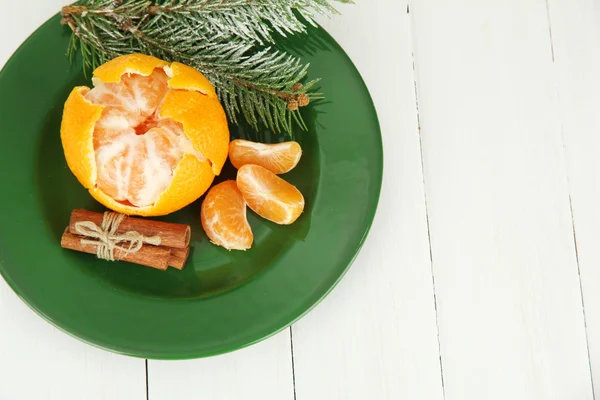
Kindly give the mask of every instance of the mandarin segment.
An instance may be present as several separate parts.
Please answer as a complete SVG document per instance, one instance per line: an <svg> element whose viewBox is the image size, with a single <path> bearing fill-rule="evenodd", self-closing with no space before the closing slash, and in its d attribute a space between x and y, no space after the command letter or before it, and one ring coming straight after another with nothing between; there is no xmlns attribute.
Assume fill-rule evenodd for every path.
<svg viewBox="0 0 600 400"><path fill-rule="evenodd" d="M184 207L192 203L208 190L213 181L214 177L210 164L205 161L201 162L195 157L188 154L183 159L175 170L172 182L168 189L163 192L156 203L152 206L136 207L117 201L102 191L95 187L90 190L90 194L99 202L109 208L117 212L129 215L150 216L158 216L167 215Z"/></svg>
<svg viewBox="0 0 600 400"><path fill-rule="evenodd" d="M276 174L282 174L290 171L297 165L301 157L302 153L301 147L297 142L293 141L274 144L265 144L239 139L237 139L230 142L229 147L229 157L233 166L238 169L244 165L249 164L259 165L267 169Z"/></svg>
<svg viewBox="0 0 600 400"><path fill-rule="evenodd" d="M96 123L93 135L94 150L104 145L111 144L116 139L123 134L129 132L135 133L135 129L131 128L128 120L126 116L124 116L121 110L111 107L105 107L100 118Z"/></svg>
<svg viewBox="0 0 600 400"><path fill-rule="evenodd" d="M115 200L127 201L137 207L150 205L155 198L150 196L150 192L154 194L157 185L149 182L150 179L155 180L152 174L157 172L151 169L148 162L149 156L149 143L145 135L133 143L130 156L127 160L129 171L127 182L127 186L128 190L125 198ZM160 160L152 160L156 162L160 165Z"/></svg>
<svg viewBox="0 0 600 400"><path fill-rule="evenodd" d="M300 216L303 211L305 202L301 193L297 188L276 175L272 172L258 165L246 164L239 169L237 175L237 185L241 192L248 206L260 216L278 224L288 225L292 223Z"/></svg>
<svg viewBox="0 0 600 400"><path fill-rule="evenodd" d="M168 78L163 70L154 70L149 76L145 76L136 74L126 74L122 76L123 85L129 88L133 96L133 104L138 113L145 117L149 116L156 111L167 92L168 88Z"/></svg>
<svg viewBox="0 0 600 400"><path fill-rule="evenodd" d="M116 200L127 200L129 176L131 173L131 168L136 136L132 129L128 134L123 134L121 138L113 144L101 147L100 151L96 151L96 156L98 168L98 178L95 185Z"/></svg>
<svg viewBox="0 0 600 400"><path fill-rule="evenodd" d="M111 117L111 121L117 118L125 119L127 125L136 125L144 119L133 107L133 94L129 88L121 84L108 83L106 84L98 80L94 80L94 88L86 94L86 99L95 104L104 106L105 116L107 118Z"/></svg>
<svg viewBox="0 0 600 400"><path fill-rule="evenodd" d="M170 170L174 170L181 159L183 154L179 139L183 133L174 133L173 131L165 129L163 125L159 124L158 126L151 129L145 134L151 142L156 153L160 160L168 165Z"/></svg>
<svg viewBox="0 0 600 400"><path fill-rule="evenodd" d="M155 70L150 75L146 76L135 74L124 74L120 83L105 83L98 79L94 80L95 87L85 97L95 104L102 104L105 108L105 113L109 113L106 118L110 116L113 123L119 118L127 121L128 126L136 126L142 123L156 112L168 89L167 77L164 71L160 70Z"/></svg>
<svg viewBox="0 0 600 400"><path fill-rule="evenodd" d="M242 195L235 181L229 180L216 185L210 189L203 202L201 208L201 222L204 230L208 237L212 242L229 250L245 250L251 247L253 240L253 235L246 216L246 204Z"/></svg>

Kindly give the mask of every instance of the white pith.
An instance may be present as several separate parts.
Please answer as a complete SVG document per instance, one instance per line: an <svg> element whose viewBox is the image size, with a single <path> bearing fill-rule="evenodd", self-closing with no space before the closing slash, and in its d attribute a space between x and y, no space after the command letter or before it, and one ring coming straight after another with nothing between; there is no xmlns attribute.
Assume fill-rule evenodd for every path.
<svg viewBox="0 0 600 400"><path fill-rule="evenodd" d="M173 180L175 170L185 155L189 154L204 162L206 158L195 149L191 140L185 135L181 124L165 122L169 119L160 118L160 110L165 97L170 89L167 88L162 98L156 106L151 106L136 85L139 81L133 76L127 87L132 90L126 95L120 96L115 85L120 85L121 90L125 84L123 80L118 84L106 84L97 78L93 78L94 87L85 96L90 102L104 106L103 116L96 124L93 138L98 138L99 129L109 134L103 134L103 139L109 136L110 140L104 140L94 148L97 171L96 187L111 196L114 200L140 208L154 205ZM155 140L166 140L171 144L166 153L158 152ZM147 150L147 156L140 162L132 163L135 151L143 151ZM131 180L142 178L142 186L132 194L130 188ZM163 74L166 81L172 76L172 70L166 66L163 70L155 69L156 74ZM95 101L99 95L108 94L118 100ZM103 182L111 181L110 194L101 187ZM145 129L147 120L158 124ZM126 108L125 114L119 114L119 109ZM175 160L174 165L169 165L168 159ZM142 126L137 133L133 127ZM114 171L113 175L109 176L107 171ZM123 74L129 78L135 74ZM115 115L106 110L112 108ZM140 174L132 171L141 169Z"/></svg>

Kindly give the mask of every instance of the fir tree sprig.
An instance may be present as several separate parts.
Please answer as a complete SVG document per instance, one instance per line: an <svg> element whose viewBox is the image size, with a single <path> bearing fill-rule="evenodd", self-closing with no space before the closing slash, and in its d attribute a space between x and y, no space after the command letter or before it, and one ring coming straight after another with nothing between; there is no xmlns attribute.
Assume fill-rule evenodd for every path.
<svg viewBox="0 0 600 400"><path fill-rule="evenodd" d="M335 13L328 0L82 0L72 5L64 7L62 23L69 25L73 31L68 52L71 57L80 49L85 69L89 70L117 56L137 52L153 55L166 60L185 63L202 71L214 85L230 119L235 123L240 113L256 130L261 124L274 131L291 133L294 123L307 129L297 109L322 96L310 90L317 80L303 84L298 83L307 75L308 66L298 59L268 45L274 41L273 32L282 35L306 32L304 20L313 24L315 13ZM346 2L351 0L336 0Z"/></svg>
<svg viewBox="0 0 600 400"><path fill-rule="evenodd" d="M316 14L326 15L338 13L326 0L231 0L227 1L219 0L182 0L175 2L171 0L157 0L151 12L181 16L198 24L209 25L213 31L220 32L262 44L266 42L273 42L272 31L282 35L307 32L305 22L317 26L314 21ZM351 0L336 0L346 4ZM298 12L304 20L297 17L294 11Z"/></svg>

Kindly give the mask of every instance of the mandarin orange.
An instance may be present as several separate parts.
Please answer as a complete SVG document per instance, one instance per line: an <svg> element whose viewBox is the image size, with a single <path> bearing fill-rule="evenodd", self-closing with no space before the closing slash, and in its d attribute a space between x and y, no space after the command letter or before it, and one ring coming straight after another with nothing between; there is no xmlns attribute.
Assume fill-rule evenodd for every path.
<svg viewBox="0 0 600 400"><path fill-rule="evenodd" d="M301 147L297 142L293 141L274 144L265 144L239 139L237 139L230 142L229 147L229 158L234 167L238 169L244 165L249 164L259 165L267 169L276 174L282 174L290 171L297 165L301 157L302 153Z"/></svg>
<svg viewBox="0 0 600 400"><path fill-rule="evenodd" d="M251 247L253 240L253 235L246 216L246 203L235 181L229 180L216 185L209 190L201 206L201 221L203 228L211 242L230 250L245 250Z"/></svg>
<svg viewBox="0 0 600 400"><path fill-rule="evenodd" d="M298 218L303 211L305 202L301 193L297 188L276 175L267 169L258 165L246 164L239 169L237 175L237 185L241 192L245 201L250 208L260 216L278 224L291 224Z"/></svg>
<svg viewBox="0 0 600 400"><path fill-rule="evenodd" d="M110 209L127 214L150 216L168 214L185 206L200 197L210 186L215 176L219 174L227 157L229 138L227 120L213 87L199 71L179 63L169 63L150 56L133 54L115 58L94 70L92 90L84 86L74 88L65 104L61 129L61 137L67 164L77 178L93 197Z"/></svg>

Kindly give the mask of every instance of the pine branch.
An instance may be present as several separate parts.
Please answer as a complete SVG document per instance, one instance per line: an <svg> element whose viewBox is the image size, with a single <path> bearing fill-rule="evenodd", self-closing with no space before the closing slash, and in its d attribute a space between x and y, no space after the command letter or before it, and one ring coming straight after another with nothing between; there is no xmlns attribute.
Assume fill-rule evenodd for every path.
<svg viewBox="0 0 600 400"><path fill-rule="evenodd" d="M167 0L158 0L151 10L153 14L165 14L188 19L192 23L206 24L214 32L221 32L228 35L256 42L260 44L273 43L273 31L283 36L296 33L306 33L305 21L316 27L314 20L317 14L328 15L338 13L326 0L232 0L228 1L216 0L183 0L175 2ZM353 0L335 0L342 3L349 3ZM298 18L295 12L301 15L304 20Z"/></svg>
<svg viewBox="0 0 600 400"><path fill-rule="evenodd" d="M273 42L273 30L281 35L306 32L306 26L294 12L313 24L314 13L334 13L328 0L149 0L84 0L63 9L63 23L69 25L73 31L69 47L70 57L80 49L85 69L91 69L117 56L137 52L153 55L166 60L185 63L203 72L216 88L220 99L230 119L237 123L239 113L256 129L262 124L275 132L285 131L290 134L294 123L306 130L298 109L321 95L310 91L316 80L303 85L298 83L307 75L308 65L301 64L300 60L270 47L261 47L265 43Z"/></svg>

